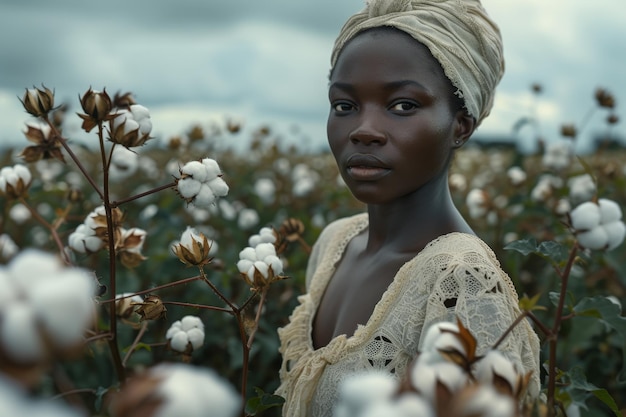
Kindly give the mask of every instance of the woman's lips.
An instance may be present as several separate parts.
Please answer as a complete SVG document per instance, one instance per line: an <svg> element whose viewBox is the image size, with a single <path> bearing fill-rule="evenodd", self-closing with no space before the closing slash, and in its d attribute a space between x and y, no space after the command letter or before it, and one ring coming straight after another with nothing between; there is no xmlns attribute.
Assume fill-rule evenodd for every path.
<svg viewBox="0 0 626 417"><path fill-rule="evenodd" d="M387 175L391 170L387 165L376 156L369 154L352 154L346 161L347 173L350 178L359 181L375 181Z"/></svg>

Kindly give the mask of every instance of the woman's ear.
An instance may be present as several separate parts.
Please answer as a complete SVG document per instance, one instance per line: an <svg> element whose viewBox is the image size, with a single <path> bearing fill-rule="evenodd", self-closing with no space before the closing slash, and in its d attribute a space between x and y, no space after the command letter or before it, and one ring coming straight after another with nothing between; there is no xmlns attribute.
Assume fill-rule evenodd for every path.
<svg viewBox="0 0 626 417"><path fill-rule="evenodd" d="M459 148L464 145L473 133L476 127L476 122L475 118L470 115L464 108L456 112L455 119L455 128L453 140L453 144L454 148Z"/></svg>

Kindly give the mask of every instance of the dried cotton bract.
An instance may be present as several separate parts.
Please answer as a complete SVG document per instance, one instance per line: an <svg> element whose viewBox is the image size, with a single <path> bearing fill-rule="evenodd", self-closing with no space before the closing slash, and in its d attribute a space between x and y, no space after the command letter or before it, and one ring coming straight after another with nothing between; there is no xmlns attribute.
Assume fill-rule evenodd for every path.
<svg viewBox="0 0 626 417"><path fill-rule="evenodd" d="M206 158L201 161L191 161L184 165L180 170L180 177L176 181L176 189L178 193L187 203L200 208L208 208L215 202L218 197L222 197L227 195L229 188L222 178L222 174L216 161L210 158Z"/></svg>
<svg viewBox="0 0 626 417"><path fill-rule="evenodd" d="M128 148L140 146L144 145L146 141L150 139L150 135L152 128L149 111L146 107L138 104L133 104L127 109L123 109L118 111L110 122L111 128L110 141L120 144Z"/></svg>
<svg viewBox="0 0 626 417"><path fill-rule="evenodd" d="M33 116L38 117L47 117L48 113L54 108L54 92L42 85L43 89L41 89L34 87L31 89L26 89L25 93L21 101L26 111Z"/></svg>
<svg viewBox="0 0 626 417"><path fill-rule="evenodd" d="M180 242L172 246L172 250L179 260L185 264L191 266L199 266L204 265L210 262L209 254L211 250L212 244L203 233L198 233L195 229L188 227L181 236Z"/></svg>
<svg viewBox="0 0 626 417"><path fill-rule="evenodd" d="M606 199L599 199L598 203L591 201L583 203L578 206L569 214L571 226L577 238L579 245L585 248L595 250L612 250L619 246L623 241L626 234L626 227L622 220L622 212L620 207L616 202Z"/></svg>

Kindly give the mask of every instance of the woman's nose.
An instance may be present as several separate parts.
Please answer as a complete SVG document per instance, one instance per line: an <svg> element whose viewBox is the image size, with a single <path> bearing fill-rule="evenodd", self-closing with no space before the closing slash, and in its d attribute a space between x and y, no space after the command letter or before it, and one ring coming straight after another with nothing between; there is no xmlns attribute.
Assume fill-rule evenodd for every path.
<svg viewBox="0 0 626 417"><path fill-rule="evenodd" d="M360 143L364 145L381 145L387 142L387 138L385 134L378 123L377 123L375 118L367 114L363 114L359 120L359 122L351 132L349 138L352 143Z"/></svg>

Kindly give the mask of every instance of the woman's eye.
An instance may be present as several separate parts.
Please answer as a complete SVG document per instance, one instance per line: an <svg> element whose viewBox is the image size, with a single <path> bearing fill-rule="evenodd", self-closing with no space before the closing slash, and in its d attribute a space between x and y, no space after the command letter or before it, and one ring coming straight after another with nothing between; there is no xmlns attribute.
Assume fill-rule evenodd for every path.
<svg viewBox="0 0 626 417"><path fill-rule="evenodd" d="M351 104L345 102L341 102L339 103L335 103L333 106L334 111L340 113L342 113L350 111L354 108L353 107Z"/></svg>
<svg viewBox="0 0 626 417"><path fill-rule="evenodd" d="M404 112L411 111L417 108L418 107L416 103L411 102L407 101L402 101L404 102L399 102L394 104L391 106L391 110L399 112Z"/></svg>

